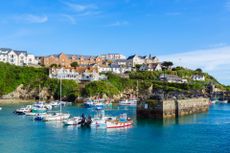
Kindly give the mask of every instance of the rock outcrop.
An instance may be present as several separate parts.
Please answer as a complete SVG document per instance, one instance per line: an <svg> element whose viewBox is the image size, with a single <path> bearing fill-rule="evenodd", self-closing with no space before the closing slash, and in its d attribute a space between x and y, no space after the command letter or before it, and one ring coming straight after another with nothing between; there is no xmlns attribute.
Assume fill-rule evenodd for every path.
<svg viewBox="0 0 230 153"><path fill-rule="evenodd" d="M12 92L8 94L2 96L1 98L4 99L39 99L40 96L40 99L44 100L48 100L53 98L52 94L47 90L49 89L43 88L39 93L39 89L31 89L27 87L23 87L25 86L21 84L21 85L18 86L15 91Z"/></svg>

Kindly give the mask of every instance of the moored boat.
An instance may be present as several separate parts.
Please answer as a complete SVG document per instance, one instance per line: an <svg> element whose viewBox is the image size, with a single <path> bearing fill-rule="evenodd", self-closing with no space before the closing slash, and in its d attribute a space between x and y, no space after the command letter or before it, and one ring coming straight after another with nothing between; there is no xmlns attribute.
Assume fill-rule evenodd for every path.
<svg viewBox="0 0 230 153"><path fill-rule="evenodd" d="M19 115L24 115L26 113L31 112L32 108L32 105L28 105L25 107L23 107L15 110L15 113Z"/></svg>
<svg viewBox="0 0 230 153"><path fill-rule="evenodd" d="M123 113L125 114L121 114L119 118L115 120L108 120L106 123L106 127L109 128L121 128L130 126L134 123L133 122L129 117L128 119L127 114Z"/></svg>
<svg viewBox="0 0 230 153"><path fill-rule="evenodd" d="M51 116L53 114L48 113L50 114L44 113L40 113L36 114L36 116L34 118L35 121L43 121L44 117L47 116Z"/></svg>
<svg viewBox="0 0 230 153"><path fill-rule="evenodd" d="M28 116L37 116L39 114L47 114L45 112L43 113L30 112L26 112L25 115Z"/></svg>
<svg viewBox="0 0 230 153"><path fill-rule="evenodd" d="M61 113L53 113L50 115L45 115L42 120L45 121L62 121L67 119L71 116L70 115L69 113L63 113L59 112Z"/></svg>
<svg viewBox="0 0 230 153"><path fill-rule="evenodd" d="M66 120L63 121L63 124L67 126L70 125L79 125L79 124L81 121L81 117L73 117L71 118L70 118Z"/></svg>
<svg viewBox="0 0 230 153"><path fill-rule="evenodd" d="M63 103L62 99L62 95L61 97L62 93L62 79L60 79L60 98L58 103L61 105L59 105L59 109L60 109L58 113L56 112L54 112L54 113L43 116L42 121L62 121L67 119L71 116L70 115L69 113L63 113L62 110L62 101Z"/></svg>
<svg viewBox="0 0 230 153"><path fill-rule="evenodd" d="M58 107L60 105L59 101L53 101L49 103L51 104L50 105L53 107Z"/></svg>
<svg viewBox="0 0 230 153"><path fill-rule="evenodd" d="M97 99L93 100L91 99L87 99L84 103L84 107L89 108L93 108L98 107L103 108L109 106L109 107L113 105L112 104L109 100L101 99Z"/></svg>
<svg viewBox="0 0 230 153"><path fill-rule="evenodd" d="M119 101L119 105L124 106L136 106L137 104L137 100L135 99L127 99Z"/></svg>
<svg viewBox="0 0 230 153"><path fill-rule="evenodd" d="M227 104L228 102L228 100L220 100L216 103L223 104Z"/></svg>

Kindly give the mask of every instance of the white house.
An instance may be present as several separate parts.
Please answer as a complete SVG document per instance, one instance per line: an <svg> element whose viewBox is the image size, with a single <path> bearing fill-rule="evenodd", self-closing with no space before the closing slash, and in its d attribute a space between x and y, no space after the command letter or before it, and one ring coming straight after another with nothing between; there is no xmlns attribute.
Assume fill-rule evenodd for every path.
<svg viewBox="0 0 230 153"><path fill-rule="evenodd" d="M179 77L176 75L161 74L159 78L161 81L165 81L171 83L187 83L187 79L183 79Z"/></svg>
<svg viewBox="0 0 230 153"><path fill-rule="evenodd" d="M205 76L203 75L193 75L192 78L192 80L197 81L205 81Z"/></svg>
<svg viewBox="0 0 230 153"><path fill-rule="evenodd" d="M101 55L101 57L107 60L116 60L121 59L125 59L127 58L123 55L118 53L108 53L110 54L105 54Z"/></svg>
<svg viewBox="0 0 230 153"><path fill-rule="evenodd" d="M136 55L129 56L127 59L127 65L130 66L135 67L135 65L149 64L158 63L159 63L159 59L154 56L153 58L151 55L147 56L139 56L135 54Z"/></svg>
<svg viewBox="0 0 230 153"><path fill-rule="evenodd" d="M32 54L28 54L27 57L27 64L30 65L38 65L39 63L39 59L38 59Z"/></svg>
<svg viewBox="0 0 230 153"><path fill-rule="evenodd" d="M160 64L158 63L153 63L151 64L142 64L140 68L138 69L141 71L161 71L162 69Z"/></svg>
<svg viewBox="0 0 230 153"><path fill-rule="evenodd" d="M97 68L99 73L103 73L101 72L105 73L110 72L118 74L123 74L124 73L132 70L132 68L130 67L119 65L111 64L113 65L107 66L98 66Z"/></svg>
<svg viewBox="0 0 230 153"><path fill-rule="evenodd" d="M134 66L138 64L139 65L144 64L144 60L145 61L141 56L135 55L131 55L133 56L129 56L127 59L127 65L132 67L136 67Z"/></svg>
<svg viewBox="0 0 230 153"><path fill-rule="evenodd" d="M20 66L22 66L30 64L37 65L38 63L38 61L36 60L34 55L26 53L28 52L26 51L18 51L6 48L0 48L0 62L8 63Z"/></svg>
<svg viewBox="0 0 230 153"><path fill-rule="evenodd" d="M97 66L98 72L100 73L104 73L111 72L112 71L111 67L103 65L104 66Z"/></svg>
<svg viewBox="0 0 230 153"><path fill-rule="evenodd" d="M111 65L118 65L123 66L127 66L127 60L125 59L117 59L119 60L114 60Z"/></svg>
<svg viewBox="0 0 230 153"><path fill-rule="evenodd" d="M95 69L93 72L87 71L79 72L75 69L71 68L51 68L49 71L49 78L62 79L69 80L73 80L77 82L82 81L94 81L103 80L107 80L107 76L106 76L102 74L100 75Z"/></svg>
<svg viewBox="0 0 230 153"><path fill-rule="evenodd" d="M80 74L74 69L58 68L51 68L49 71L49 77L52 78L61 79L72 80L79 81L80 77Z"/></svg>
<svg viewBox="0 0 230 153"><path fill-rule="evenodd" d="M88 71L84 72L81 74L81 76L79 80L82 81L96 81L101 80L105 80L108 78L104 75L101 75L97 72L96 71L90 72L86 72Z"/></svg>

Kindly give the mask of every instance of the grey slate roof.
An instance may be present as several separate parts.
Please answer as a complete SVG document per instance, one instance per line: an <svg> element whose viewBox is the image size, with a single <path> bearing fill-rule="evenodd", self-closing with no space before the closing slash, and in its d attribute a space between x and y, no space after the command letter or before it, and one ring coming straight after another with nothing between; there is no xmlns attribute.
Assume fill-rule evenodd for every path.
<svg viewBox="0 0 230 153"><path fill-rule="evenodd" d="M7 54L11 51L13 51L18 55L22 53L26 55L27 55L27 51L14 50L9 48L0 48L0 54Z"/></svg>
<svg viewBox="0 0 230 153"><path fill-rule="evenodd" d="M128 60L132 59L136 56L138 55L135 54L130 56L126 59Z"/></svg>

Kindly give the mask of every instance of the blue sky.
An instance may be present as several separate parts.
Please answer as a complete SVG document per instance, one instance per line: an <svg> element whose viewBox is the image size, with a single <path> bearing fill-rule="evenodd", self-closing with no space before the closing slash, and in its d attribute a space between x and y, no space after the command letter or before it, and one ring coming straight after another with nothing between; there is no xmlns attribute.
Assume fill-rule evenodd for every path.
<svg viewBox="0 0 230 153"><path fill-rule="evenodd" d="M214 75L223 83L230 84L230 71L229 56L230 52L229 48L230 40L230 0L9 0L1 0L0 5L0 47L6 47L26 50L37 55L46 55L61 52L81 54L99 54L111 52L116 52L128 55L136 53L139 54L150 54L159 56L163 60L171 60L176 64L184 64L190 68L200 67ZM193 59L181 60L181 58L191 57L191 54L195 59L199 59L195 64ZM220 58L214 61L215 54ZM212 53L212 58L209 54ZM220 51L222 56L220 57Z"/></svg>

